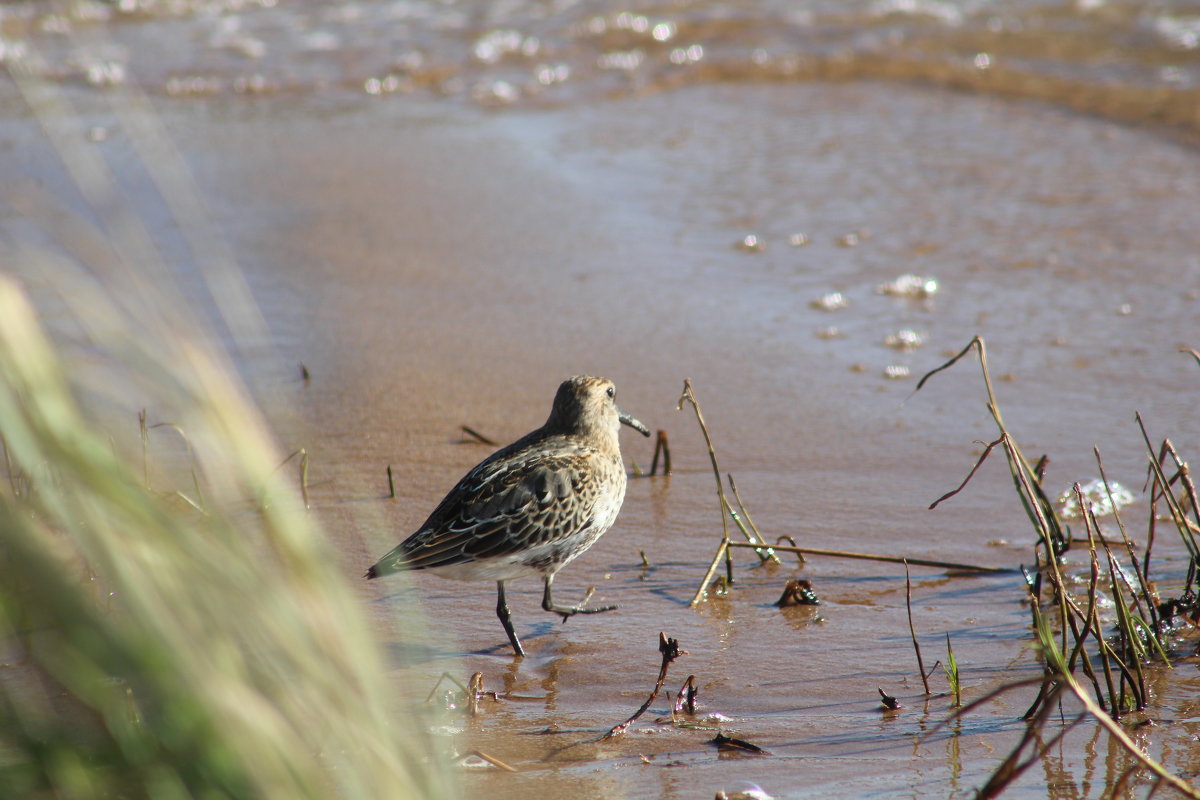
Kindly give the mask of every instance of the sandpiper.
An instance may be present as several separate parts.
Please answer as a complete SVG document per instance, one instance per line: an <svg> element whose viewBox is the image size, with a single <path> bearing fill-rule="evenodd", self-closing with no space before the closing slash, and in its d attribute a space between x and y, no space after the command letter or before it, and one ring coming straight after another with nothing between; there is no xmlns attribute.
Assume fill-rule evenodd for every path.
<svg viewBox="0 0 1200 800"><path fill-rule="evenodd" d="M407 569L428 569L447 578L496 580L498 589L497 614L518 657L525 653L512 625L505 595L505 581L528 575L542 575L544 582L543 609L567 618L576 614L609 611L617 606L584 607L587 599L574 606L555 604L552 598L552 582L557 571L589 548L614 522L622 505L627 481L618 443L621 423L650 436L646 426L616 406L614 384L606 378L577 376L560 384L550 414L544 425L491 455L465 475L416 531L366 571L368 580Z"/></svg>

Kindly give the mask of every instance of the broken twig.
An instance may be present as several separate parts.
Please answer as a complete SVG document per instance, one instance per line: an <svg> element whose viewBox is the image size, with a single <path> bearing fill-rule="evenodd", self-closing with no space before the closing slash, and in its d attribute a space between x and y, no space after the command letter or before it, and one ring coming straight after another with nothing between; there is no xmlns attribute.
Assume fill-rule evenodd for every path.
<svg viewBox="0 0 1200 800"><path fill-rule="evenodd" d="M678 640L671 638L667 638L664 633L660 633L659 650L662 655L662 661L656 685L648 698L638 710L625 721L609 730L600 740L604 740L613 738L624 733L632 723L642 716L658 696L664 684L670 663L680 655L688 653L679 649Z"/></svg>

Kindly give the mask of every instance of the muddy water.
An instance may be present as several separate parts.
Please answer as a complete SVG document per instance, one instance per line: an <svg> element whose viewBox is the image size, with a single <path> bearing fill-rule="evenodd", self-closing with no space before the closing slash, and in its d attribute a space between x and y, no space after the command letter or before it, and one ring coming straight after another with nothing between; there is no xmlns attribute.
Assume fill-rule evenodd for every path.
<svg viewBox="0 0 1200 800"><path fill-rule="evenodd" d="M758 785L775 797L959 796L979 786L1017 740L1030 691L1005 696L946 726L948 697L923 698L907 628L902 568L833 558L763 567L742 553L730 592L687 607L721 534L712 476L695 417L675 409L684 376L692 379L719 453L761 530L812 545L1006 567L1032 562L1032 535L1000 460L986 465L968 490L932 512L927 504L959 483L993 432L976 363L963 362L914 395L915 378L982 334L1006 421L1028 454L1051 454L1047 484L1057 492L1096 475L1091 447L1100 446L1110 477L1139 492L1146 460L1132 413L1192 456L1200 438L1194 403L1200 370L1178 347L1199 347L1200 156L1165 134L1034 102L861 80L826 84L756 72L756 49L830 47L837 77L869 77L885 42L934 79L982 91L978 52L1006 52L1042 88L1068 78L1091 88L1047 98L1117 118L1176 119L1191 87L1194 53L1163 38L1188 35L1188 16L1164 7L1151 14L1114 4L1046 24L1090 33L1090 49L1059 35L1056 59L1018 58L1042 39L1017 35L1045 10L1036 4L979 7L953 21L949 5L840 18L815 5L808 20L743 18L712 2L667 16L675 30L659 50L634 23L584 35L592 7L582 4L573 23L541 19L523 4L404 29L425 60L402 60L411 92L366 83L394 68L394 42L316 5L129 9L103 29L123 46L106 54L138 88L189 98L159 99L154 110L189 165L219 234L239 260L270 335L241 345L240 364L276 424L284 449L307 448L314 507L351 578L413 529L460 475L490 451L459 436L463 424L506 442L541 424L558 381L581 371L614 377L623 407L671 437L674 475L632 479L617 526L555 581L563 600L592 587L619 611L562 623L541 611L539 586L514 584L509 600L529 657L513 661L494 613L494 589L418 575L362 587L401 692L422 701L443 671L511 695L475 716L435 714L434 731L457 751L480 749L521 771L466 770L474 793L488 796L693 797ZM971 577L913 568L913 610L927 669L953 644L969 701L1008 679L1038 675L1017 575ZM203 273L144 170L125 95L66 88L75 113L50 120L105 156L190 295L204 307ZM1082 724L1018 781L1012 797L1104 796L1130 763L1095 726ZM660 630L689 651L671 667L668 690L696 675L703 723L761 745L768 756L719 753L710 730L656 725L669 705L661 698L623 739L588 743L638 708L657 676ZM1196 660L1156 677L1155 726L1129 729L1150 752L1187 777L1197 776ZM3 122L5 186L26 178L81 206L34 124L15 114ZM535 32L572 76L541 95L529 91L545 52L488 61L478 49L500 23ZM57 50L56 23L42 17L30 39L47 59L46 78L71 84L90 72ZM735 74L677 78L674 49L699 40ZM812 580L820 607L779 609L771 605L794 574ZM1182 548L1167 540L1155 548L1164 594L1183 577ZM878 288L906 274L937 281L930 298L892 297ZM648 468L651 444L626 433L626 462ZM253 63L266 84L239 84L254 40L268 47ZM641 51L634 69L589 68L600 58ZM431 5L359 6L393 20ZM31 235L12 207L4 207L6 233ZM880 713L877 687L901 699L900 713ZM325 48L330 35L348 37L358 57ZM172 41L206 41L190 64ZM1127 94L1163 102L1139 117ZM924 342L908 351L884 343L898 334ZM26 24L13 10L3 19L7 36ZM396 499L387 498L386 466L396 474ZM1147 508L1131 508L1139 538ZM1089 106L1101 85L1121 88Z"/></svg>
<svg viewBox="0 0 1200 800"><path fill-rule="evenodd" d="M592 587L619 611L562 623L540 611L540 586L515 584L509 596L529 657L515 662L493 613L494 589L418 575L362 589L404 692L423 699L440 675L483 673L486 687L512 695L471 719L449 711L434 726L459 751L479 749L520 769L519 775L469 770L468 786L489 795L688 797L758 785L776 797L952 796L978 787L1018 738L1029 690L1000 699L947 726L946 681L939 670L930 680L938 696L924 701L907 630L902 567L827 558L765 567L740 554L732 591L687 607L721 534L711 473L694 416L674 410L684 376L692 378L725 471L731 471L760 529L813 545L1007 567L1032 562L1032 535L1000 462L986 465L969 490L932 513L925 506L961 481L992 429L976 364L964 362L914 396L915 379L978 334L986 338L1003 413L1027 452L1052 455L1048 484L1057 491L1096 474L1090 448L1100 445L1110 477L1140 490L1144 459L1133 411L1186 452L1198 443L1193 401L1199 370L1176 348L1195 343L1200 235L1191 223L1200 201L1195 152L1156 135L1035 105L864 82L856 85L711 86L558 111L492 114L435 103L330 113L275 104L168 106L164 114L242 263L274 336L272 355L252 358L246 371L277 418L285 446L309 449L314 510L338 546L350 578L414 527L457 478L490 450L459 435L463 423L505 442L541 423L558 380L577 371L611 375L619 384L621 405L671 437L674 475L632 479L618 525L555 582L563 599ZM928 669L952 640L969 700L1008 679L1038 675L1018 576L966 577L915 567L912 603ZM1100 731L1085 723L1019 781L1013 797L1101 796L1129 764ZM623 739L588 743L638 708L657 676L660 630L689 651L671 667L668 690L696 675L705 722L768 749L770 756L725 755L710 744L714 731L656 725L669 706L662 698ZM1150 751L1184 774L1195 775L1195 661L1159 677L1154 726L1133 731ZM922 300L880 294L878 287L907 273L936 279L937 293ZM820 607L779 609L772 605L793 574L813 581ZM1183 576L1180 549L1159 545L1164 588ZM651 444L626 434L626 461L648 468ZM908 352L886 346L885 337L906 329L925 341ZM877 687L901 698L902 712L880 713ZM811 306L832 291L846 298L841 311ZM386 466L396 471L396 500L387 499ZM911 378L886 378L888 367L909 367ZM762 249L736 246L754 234Z"/></svg>

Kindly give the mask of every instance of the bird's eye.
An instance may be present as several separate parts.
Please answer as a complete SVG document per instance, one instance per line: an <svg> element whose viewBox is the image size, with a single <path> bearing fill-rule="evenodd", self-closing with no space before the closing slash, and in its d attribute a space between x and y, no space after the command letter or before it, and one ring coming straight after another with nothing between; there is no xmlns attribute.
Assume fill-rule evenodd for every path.
<svg viewBox="0 0 1200 800"><path fill-rule="evenodd" d="M610 399L615 399L615 387L609 386L606 391L607 395Z"/></svg>

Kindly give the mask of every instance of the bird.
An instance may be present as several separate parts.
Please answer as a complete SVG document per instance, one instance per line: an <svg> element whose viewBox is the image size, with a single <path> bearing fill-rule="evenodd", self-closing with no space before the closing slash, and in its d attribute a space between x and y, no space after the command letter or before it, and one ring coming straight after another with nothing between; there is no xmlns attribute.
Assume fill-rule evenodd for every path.
<svg viewBox="0 0 1200 800"><path fill-rule="evenodd" d="M595 543L615 522L623 502L627 480L619 446L620 425L626 425L649 437L648 427L616 406L616 388L609 378L577 375L561 382L544 425L494 453L465 474L417 530L367 569L366 579L374 579L405 570L428 570L443 577L462 580L496 580L498 597L496 611L517 657L526 655L513 626L505 592L506 582L520 577L541 576L544 582L542 608L563 617L615 610L615 605L585 607L591 593L575 606L553 602L552 585L556 573Z"/></svg>

